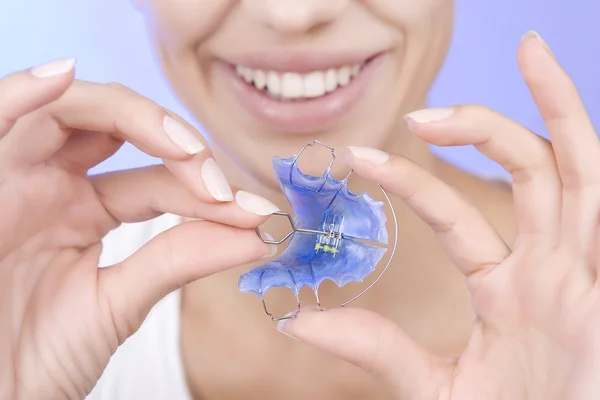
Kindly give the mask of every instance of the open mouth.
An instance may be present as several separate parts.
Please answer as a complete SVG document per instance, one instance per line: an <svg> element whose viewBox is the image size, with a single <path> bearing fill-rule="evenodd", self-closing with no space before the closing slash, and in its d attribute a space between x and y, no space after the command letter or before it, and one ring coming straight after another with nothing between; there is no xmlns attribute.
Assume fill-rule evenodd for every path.
<svg viewBox="0 0 600 400"><path fill-rule="evenodd" d="M276 99L285 100L301 100L317 98L333 92L342 87L349 85L354 78L359 75L362 69L368 60L353 65L319 71L314 71L307 73L266 71L259 69L254 69L241 65L237 65L235 69L237 74L249 84L253 85L257 90L262 91L269 96Z"/></svg>
<svg viewBox="0 0 600 400"><path fill-rule="evenodd" d="M232 89L239 102L249 114L267 126L279 131L294 132L310 132L326 128L327 124L345 115L359 102L374 76L374 72L381 63L386 53L380 53L352 62L346 62L320 69L313 66L289 61L269 65L268 61L256 61L228 63L224 62L218 63L218 70L224 74L228 86Z"/></svg>

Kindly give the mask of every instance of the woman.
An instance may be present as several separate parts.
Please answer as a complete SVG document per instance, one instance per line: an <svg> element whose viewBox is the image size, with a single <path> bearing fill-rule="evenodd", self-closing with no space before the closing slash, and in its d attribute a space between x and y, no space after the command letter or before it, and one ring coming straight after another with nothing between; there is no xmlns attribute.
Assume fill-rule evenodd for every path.
<svg viewBox="0 0 600 400"><path fill-rule="evenodd" d="M138 0L162 66L176 93L205 126L211 146L185 121L119 84L103 85L74 81L74 60L58 61L7 76L0 81L0 150L2 239L0 249L0 355L0 398L80 398L325 399L592 399L600 394L598 338L600 334L597 234L600 143L572 83L537 33L526 33L518 51L519 65L550 134L552 144L491 109L469 105L427 110L426 94L444 59L452 27L451 0L398 1L300 0L186 1ZM352 307L322 311L308 309L274 328L256 300L236 292L239 274L277 251L254 235L254 227L264 224L271 236L280 237L289 227L269 215L278 209L289 211L271 171L271 157L291 155L312 139L320 139L347 155L347 163L336 163L334 177L355 169L354 191L371 190L375 181L393 194L400 224L398 256L384 279ZM488 157L500 163L513 177L512 193L502 185L474 178L433 157L426 143L447 146L473 144ZM87 170L111 155L127 140L166 165L88 177ZM325 287L326 304L336 305L354 290ZM320 175L322 154L307 153L303 170ZM289 294L277 292L266 299L276 308L288 303Z"/></svg>

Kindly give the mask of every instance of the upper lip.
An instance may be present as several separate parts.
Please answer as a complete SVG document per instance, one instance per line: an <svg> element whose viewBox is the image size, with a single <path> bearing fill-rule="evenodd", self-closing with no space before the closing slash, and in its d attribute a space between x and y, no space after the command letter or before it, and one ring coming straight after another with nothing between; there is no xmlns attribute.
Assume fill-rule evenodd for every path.
<svg viewBox="0 0 600 400"><path fill-rule="evenodd" d="M272 51L233 55L221 58L227 63L234 65L240 65L248 68L279 72L292 72L303 73L341 67L347 65L352 65L364 62L383 52L381 51L362 51L333 51L329 52L325 51Z"/></svg>

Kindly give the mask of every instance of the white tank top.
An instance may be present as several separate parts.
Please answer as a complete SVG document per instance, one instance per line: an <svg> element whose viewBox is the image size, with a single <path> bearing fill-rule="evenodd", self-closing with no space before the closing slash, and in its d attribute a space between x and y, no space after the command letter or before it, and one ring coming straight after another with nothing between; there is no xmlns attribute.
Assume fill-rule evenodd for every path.
<svg viewBox="0 0 600 400"><path fill-rule="evenodd" d="M187 386L180 351L180 292L176 291L168 295L153 308L139 330L121 345L111 359L103 374L93 390L85 399L91 400L181 400L192 400L191 395ZM156 235L180 223L180 217L168 214L143 223L124 224L107 235L103 241L103 250L100 261L100 267L114 264L123 260Z"/></svg>

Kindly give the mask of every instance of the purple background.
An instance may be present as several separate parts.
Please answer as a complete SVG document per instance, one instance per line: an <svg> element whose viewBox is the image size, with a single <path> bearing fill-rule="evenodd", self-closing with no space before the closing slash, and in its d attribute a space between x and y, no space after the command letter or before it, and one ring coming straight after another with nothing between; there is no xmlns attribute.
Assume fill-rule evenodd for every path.
<svg viewBox="0 0 600 400"><path fill-rule="evenodd" d="M456 0L456 29L450 56L430 95L430 104L438 106L466 103L485 104L511 117L545 136L545 129L517 69L515 54L521 35L530 28L540 32L576 83L595 124L600 120L600 81L597 77L600 63L600 25L598 21L600 2L593 0L566 1L562 0ZM146 39L142 19L127 0L82 1L78 0L0 0L0 76L55 58L78 57L77 76L81 79L103 82L118 81L188 118L193 120L172 95L156 67ZM462 167L484 175L501 174L499 167L469 147L434 150L439 154ZM158 162L127 145L119 153L94 170L100 171L132 167Z"/></svg>

